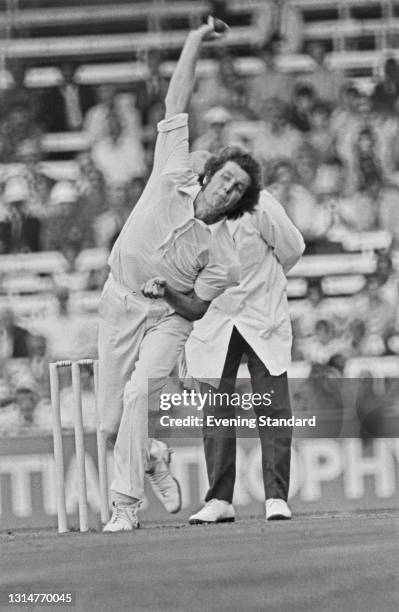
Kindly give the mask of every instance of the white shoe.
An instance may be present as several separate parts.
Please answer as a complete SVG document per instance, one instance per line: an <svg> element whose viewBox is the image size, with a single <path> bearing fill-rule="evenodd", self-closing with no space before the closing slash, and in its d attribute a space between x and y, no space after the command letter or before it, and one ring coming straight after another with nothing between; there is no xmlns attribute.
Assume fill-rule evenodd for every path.
<svg viewBox="0 0 399 612"><path fill-rule="evenodd" d="M198 512L189 518L189 524L204 524L208 523L231 522L235 522L235 512L232 504L224 500L212 499Z"/></svg>
<svg viewBox="0 0 399 612"><path fill-rule="evenodd" d="M180 511L182 503L180 486L178 480L171 475L169 468L171 458L171 451L164 442L153 440L150 453L150 458L149 467L146 473L155 494L169 513L176 513Z"/></svg>
<svg viewBox="0 0 399 612"><path fill-rule="evenodd" d="M113 508L112 517L104 527L102 532L109 532L130 531L134 529L138 529L140 526L137 515L137 512L142 502L125 503L127 502L113 502Z"/></svg>
<svg viewBox="0 0 399 612"><path fill-rule="evenodd" d="M266 501L266 520L286 520L291 519L292 513L286 502L282 499L275 498L271 498Z"/></svg>

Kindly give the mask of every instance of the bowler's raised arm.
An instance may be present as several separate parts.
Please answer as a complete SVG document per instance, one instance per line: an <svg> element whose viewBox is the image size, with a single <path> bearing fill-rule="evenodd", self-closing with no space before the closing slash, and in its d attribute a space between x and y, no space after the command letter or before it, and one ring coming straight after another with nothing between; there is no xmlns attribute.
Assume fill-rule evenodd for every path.
<svg viewBox="0 0 399 612"><path fill-rule="evenodd" d="M165 101L166 112L165 113L165 120L180 113L185 112L191 97L195 82L195 70L202 43L206 41L215 40L223 35L215 30L215 20L209 16L207 24L201 25L198 29L191 31L188 35L170 82Z"/></svg>

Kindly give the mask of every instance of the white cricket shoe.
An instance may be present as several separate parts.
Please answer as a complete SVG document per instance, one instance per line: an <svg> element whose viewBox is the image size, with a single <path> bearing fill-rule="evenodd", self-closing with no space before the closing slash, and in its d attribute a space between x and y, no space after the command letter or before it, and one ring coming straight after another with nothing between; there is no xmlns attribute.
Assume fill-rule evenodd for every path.
<svg viewBox="0 0 399 612"><path fill-rule="evenodd" d="M153 440L151 448L149 465L146 473L155 494L169 513L176 513L180 511L182 503L180 484L177 479L172 476L169 469L171 458L171 451L164 442Z"/></svg>
<svg viewBox="0 0 399 612"><path fill-rule="evenodd" d="M266 501L266 520L286 520L291 519L292 513L286 502L282 499L275 498L271 498Z"/></svg>
<svg viewBox="0 0 399 612"><path fill-rule="evenodd" d="M232 504L224 500L212 499L197 513L189 517L189 524L201 524L225 522L235 522L235 512Z"/></svg>
<svg viewBox="0 0 399 612"><path fill-rule="evenodd" d="M137 515L137 512L142 502L138 501L133 503L125 502L113 502L113 508L112 517L104 527L102 532L109 532L130 531L134 529L138 529L140 526Z"/></svg>

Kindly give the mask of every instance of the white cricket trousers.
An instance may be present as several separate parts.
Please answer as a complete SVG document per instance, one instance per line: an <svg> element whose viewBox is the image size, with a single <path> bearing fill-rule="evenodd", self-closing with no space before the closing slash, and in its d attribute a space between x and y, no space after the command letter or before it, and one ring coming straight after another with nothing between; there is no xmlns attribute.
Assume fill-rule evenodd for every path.
<svg viewBox="0 0 399 612"><path fill-rule="evenodd" d="M143 297L139 291L134 292L116 282L111 276L105 284L98 308L100 317L98 344L99 352L99 372L98 399L101 417L101 428L108 436L117 434L114 450L114 475L111 485L111 491L139 499L144 499L144 477L149 454L148 423L148 410L158 410L160 392L173 369L192 329L192 323L179 315L163 300L155 300ZM149 395L148 379L156 379L151 382Z"/></svg>

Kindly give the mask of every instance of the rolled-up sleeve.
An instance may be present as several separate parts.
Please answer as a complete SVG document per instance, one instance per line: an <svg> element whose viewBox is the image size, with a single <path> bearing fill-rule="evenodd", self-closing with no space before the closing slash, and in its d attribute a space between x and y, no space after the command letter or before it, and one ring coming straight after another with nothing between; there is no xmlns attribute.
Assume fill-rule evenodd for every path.
<svg viewBox="0 0 399 612"><path fill-rule="evenodd" d="M200 272L197 277L194 286L194 290L200 299L207 301L213 300L230 287L238 285L240 281L240 266L238 256L232 240L228 235L228 230L224 228L214 234L210 248L208 262Z"/></svg>
<svg viewBox="0 0 399 612"><path fill-rule="evenodd" d="M186 113L182 113L159 122L157 127L158 133L154 155L153 172L162 173L189 168L189 145L188 116Z"/></svg>
<svg viewBox="0 0 399 612"><path fill-rule="evenodd" d="M254 222L257 226L264 241L273 249L276 256L283 267L285 274L289 271L300 258L305 248L305 244L302 235L289 218L282 206L271 194L264 190L261 194L254 218Z"/></svg>

